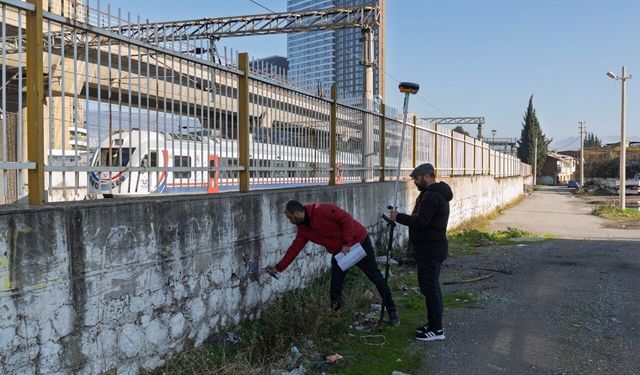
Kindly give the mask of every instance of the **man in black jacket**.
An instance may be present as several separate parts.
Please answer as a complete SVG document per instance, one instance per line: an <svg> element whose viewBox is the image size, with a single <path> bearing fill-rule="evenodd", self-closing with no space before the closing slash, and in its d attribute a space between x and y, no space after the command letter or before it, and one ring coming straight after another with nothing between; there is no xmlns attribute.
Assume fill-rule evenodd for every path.
<svg viewBox="0 0 640 375"><path fill-rule="evenodd" d="M451 188L445 182L436 182L434 167L427 162L415 168L410 175L413 179L416 186L420 192L411 215L403 214L391 209L389 216L391 220L409 227L409 236L410 244L413 248L413 255L416 260L420 291L424 295L427 309L428 322L423 326L417 328L415 338L421 341L445 340L442 322L443 306L439 277L442 263L448 256L448 244L446 232L449 215L449 202L454 197Z"/></svg>

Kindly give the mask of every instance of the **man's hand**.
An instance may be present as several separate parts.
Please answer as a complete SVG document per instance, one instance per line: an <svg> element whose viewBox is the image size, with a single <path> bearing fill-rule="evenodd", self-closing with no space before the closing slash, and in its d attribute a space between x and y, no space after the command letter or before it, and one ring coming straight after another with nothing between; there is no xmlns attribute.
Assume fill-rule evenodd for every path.
<svg viewBox="0 0 640 375"><path fill-rule="evenodd" d="M398 213L395 209L390 209L389 212L389 219L393 222L395 222L397 217Z"/></svg>
<svg viewBox="0 0 640 375"><path fill-rule="evenodd" d="M350 251L350 247L345 245L346 246L342 246L342 250L341 251L345 254L346 254Z"/></svg>
<svg viewBox="0 0 640 375"><path fill-rule="evenodd" d="M267 266L266 268L265 266L265 271L271 276L277 279L278 279L278 271L275 266Z"/></svg>

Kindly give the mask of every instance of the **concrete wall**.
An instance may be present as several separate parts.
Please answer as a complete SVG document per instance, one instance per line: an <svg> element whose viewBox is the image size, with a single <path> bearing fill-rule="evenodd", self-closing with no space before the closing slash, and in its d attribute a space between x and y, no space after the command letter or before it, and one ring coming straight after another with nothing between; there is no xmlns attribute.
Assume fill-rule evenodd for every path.
<svg viewBox="0 0 640 375"><path fill-rule="evenodd" d="M295 229L281 213L288 199L336 202L369 227L375 240L386 229L379 217L392 200L393 183L372 183L339 186L266 191L241 194L104 201L0 212L0 374L77 373L96 374L115 370L119 373L132 373L159 366L172 355L201 344L216 330L259 316L260 310L272 296L283 291L304 286L319 275L329 265L327 253L309 245L278 281L259 270L277 261L293 238ZM467 218L488 212L518 197L523 191L523 178L466 177L448 180L456 196L452 206L451 224L455 225ZM411 207L417 192L411 183L401 183L401 210ZM400 229L398 235L406 239L406 230Z"/></svg>

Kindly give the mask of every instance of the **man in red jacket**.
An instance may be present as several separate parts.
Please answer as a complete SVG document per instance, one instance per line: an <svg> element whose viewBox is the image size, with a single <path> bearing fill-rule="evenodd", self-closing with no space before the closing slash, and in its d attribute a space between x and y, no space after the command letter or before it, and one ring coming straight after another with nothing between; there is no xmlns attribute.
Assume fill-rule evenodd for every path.
<svg viewBox="0 0 640 375"><path fill-rule="evenodd" d="M330 297L332 307L336 310L342 306L342 292L346 271L341 270L334 256L341 252L347 253L354 244L360 243L367 255L356 264L376 287L389 314L389 324L397 326L399 322L396 306L392 298L391 292L377 265L372 243L364 226L352 218L350 214L333 204L327 203L314 203L303 205L299 201L292 200L287 203L284 213L291 223L297 226L297 235L280 261L274 266L270 266L265 269L269 274L274 275L285 270L309 241L323 246L333 255L331 261L331 274Z"/></svg>

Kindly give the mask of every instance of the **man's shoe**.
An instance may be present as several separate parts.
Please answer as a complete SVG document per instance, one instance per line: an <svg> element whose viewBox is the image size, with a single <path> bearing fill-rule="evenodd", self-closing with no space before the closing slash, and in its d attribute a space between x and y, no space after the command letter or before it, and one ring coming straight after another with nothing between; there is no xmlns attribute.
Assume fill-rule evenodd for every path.
<svg viewBox="0 0 640 375"><path fill-rule="evenodd" d="M422 326L417 327L416 329L416 333L424 333L422 332L428 331L429 328L428 323L427 323Z"/></svg>
<svg viewBox="0 0 640 375"><path fill-rule="evenodd" d="M414 336L416 340L423 341L429 341L444 340L445 338L444 332L442 329L436 331L432 330L428 330L421 333L416 333L416 335Z"/></svg>
<svg viewBox="0 0 640 375"><path fill-rule="evenodd" d="M389 325L393 326L394 327L399 326L400 322L399 315L398 317L397 311L390 311L389 314Z"/></svg>

